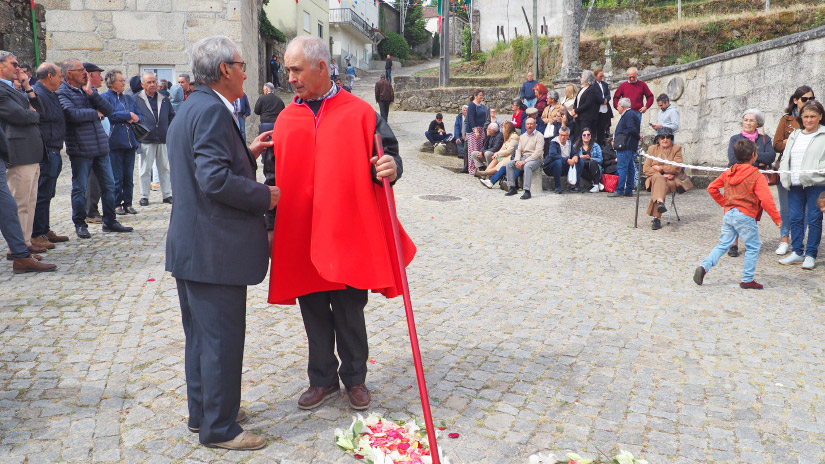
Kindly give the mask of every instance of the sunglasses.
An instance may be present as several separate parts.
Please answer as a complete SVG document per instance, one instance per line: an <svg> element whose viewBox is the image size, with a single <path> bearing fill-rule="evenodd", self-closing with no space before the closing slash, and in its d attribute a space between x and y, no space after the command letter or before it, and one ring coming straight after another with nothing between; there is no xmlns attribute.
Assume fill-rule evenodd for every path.
<svg viewBox="0 0 825 464"><path fill-rule="evenodd" d="M583 137L591 137L591 134L587 133L583 133L582 136Z"/></svg>
<svg viewBox="0 0 825 464"><path fill-rule="evenodd" d="M812 97L800 97L800 101L803 103L807 103L809 101L813 101L816 99L813 95Z"/></svg>

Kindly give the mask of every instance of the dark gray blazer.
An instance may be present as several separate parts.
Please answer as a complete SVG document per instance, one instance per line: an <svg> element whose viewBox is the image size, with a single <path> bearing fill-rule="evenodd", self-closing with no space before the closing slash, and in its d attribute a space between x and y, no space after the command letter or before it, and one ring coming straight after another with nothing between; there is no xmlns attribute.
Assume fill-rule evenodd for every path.
<svg viewBox="0 0 825 464"><path fill-rule="evenodd" d="M43 111L38 97L30 100L25 94L0 81L0 122L8 140L9 154L8 164L12 166L17 165L24 165L40 163L43 159L46 152L42 137L38 126L39 120L39 111ZM30 101L35 110L29 109Z"/></svg>
<svg viewBox="0 0 825 464"><path fill-rule="evenodd" d="M269 250L264 214L269 209L270 193L268 186L256 182L256 162L243 140L231 113L216 93L208 86L197 86L170 125L167 139L172 187L175 196L166 243L166 269L176 278L201 282L228 285L256 285L264 279L269 263Z"/></svg>

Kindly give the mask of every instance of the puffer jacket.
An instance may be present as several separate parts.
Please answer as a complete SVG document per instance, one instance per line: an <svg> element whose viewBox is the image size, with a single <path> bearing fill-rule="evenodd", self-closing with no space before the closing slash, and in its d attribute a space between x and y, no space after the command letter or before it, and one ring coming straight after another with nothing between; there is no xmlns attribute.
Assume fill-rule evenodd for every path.
<svg viewBox="0 0 825 464"><path fill-rule="evenodd" d="M82 89L75 88L63 82L57 92L58 97L66 118L66 150L68 155L87 158L93 158L109 154L109 139L104 130L98 112L102 113L104 117L108 117L113 111L112 106L107 102L94 90L91 95L87 95Z"/></svg>
<svg viewBox="0 0 825 464"><path fill-rule="evenodd" d="M122 94L118 95L114 90L109 90L100 96L105 100L113 107L113 112L108 118L111 125L111 129L109 139L109 149L136 149L139 145L133 129L128 121L132 120L130 113L134 113L143 123L143 119L133 99L128 95Z"/></svg>

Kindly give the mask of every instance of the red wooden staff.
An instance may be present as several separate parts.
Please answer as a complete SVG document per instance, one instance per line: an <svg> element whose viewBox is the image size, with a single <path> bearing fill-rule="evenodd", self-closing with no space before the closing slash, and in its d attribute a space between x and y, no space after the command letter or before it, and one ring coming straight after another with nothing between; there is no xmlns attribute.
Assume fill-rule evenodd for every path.
<svg viewBox="0 0 825 464"><path fill-rule="evenodd" d="M404 303L415 368L426 428L433 464L440 464L440 460L437 446L435 429L433 423L424 373L418 341L405 266L401 243L401 239L394 200L392 194L392 188L387 177L383 177L382 182L388 207L389 214L392 222L392 229L397 260L400 271ZM379 159L384 156L384 151L381 136L376 133L375 138L376 149Z"/></svg>

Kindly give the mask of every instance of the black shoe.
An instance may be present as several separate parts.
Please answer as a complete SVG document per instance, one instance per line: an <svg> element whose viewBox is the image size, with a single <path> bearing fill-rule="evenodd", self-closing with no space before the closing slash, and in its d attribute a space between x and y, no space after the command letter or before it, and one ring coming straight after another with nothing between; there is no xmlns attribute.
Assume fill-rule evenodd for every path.
<svg viewBox="0 0 825 464"><path fill-rule="evenodd" d="M517 194L518 190L516 187L511 187L505 194L505 196L511 196Z"/></svg>
<svg viewBox="0 0 825 464"><path fill-rule="evenodd" d="M656 218L654 218L652 222L652 230L658 230L662 228L662 227L660 219Z"/></svg>
<svg viewBox="0 0 825 464"><path fill-rule="evenodd" d="M458 172L460 173L467 174L470 172L466 169L462 169L462 170Z"/></svg>
<svg viewBox="0 0 825 464"><path fill-rule="evenodd" d="M132 206L123 207L125 208L123 209L129 214L136 214L138 213L136 209L135 210Z"/></svg>
<svg viewBox="0 0 825 464"><path fill-rule="evenodd" d="M629 193L625 193L624 196L631 197L633 196L633 193L631 192Z"/></svg>
<svg viewBox="0 0 825 464"><path fill-rule="evenodd" d="M615 192L608 194L607 197L612 198L619 197L623 196L623 194Z"/></svg>
<svg viewBox="0 0 825 464"><path fill-rule="evenodd" d="M663 202L658 202L658 204L657 209L658 213L663 214L666 212L667 212L667 208L665 206Z"/></svg>
<svg viewBox="0 0 825 464"><path fill-rule="evenodd" d="M91 238L91 234L89 233L87 225L81 225L75 227L77 236L82 239L86 239Z"/></svg>
<svg viewBox="0 0 825 464"><path fill-rule="evenodd" d="M134 228L121 225L119 222L115 221L109 225L104 224L102 227L102 232L132 232Z"/></svg>
<svg viewBox="0 0 825 464"><path fill-rule="evenodd" d="M141 198L139 201L139 205L142 206L148 206L149 204L149 202L147 198Z"/></svg>
<svg viewBox="0 0 825 464"><path fill-rule="evenodd" d="M171 196L170 196L163 199L162 202L168 204L172 204L173 202L173 200Z"/></svg>
<svg viewBox="0 0 825 464"><path fill-rule="evenodd" d="M563 190L561 188L557 188L556 190L555 188L555 193L558 194L563 194Z"/></svg>
<svg viewBox="0 0 825 464"><path fill-rule="evenodd" d="M115 213L118 215L123 215L127 214L124 208L120 206L115 209Z"/></svg>
<svg viewBox="0 0 825 464"><path fill-rule="evenodd" d="M739 255L738 246L736 245L734 245L730 247L728 251L728 256L733 257L738 257Z"/></svg>
<svg viewBox="0 0 825 464"><path fill-rule="evenodd" d="M531 195L530 190L524 190L524 194L519 198L523 200L530 199L531 197Z"/></svg>
<svg viewBox="0 0 825 464"><path fill-rule="evenodd" d="M698 285L702 285L704 276L705 276L706 272L706 271L703 266L698 266L695 271L694 274L693 278L694 282Z"/></svg>

